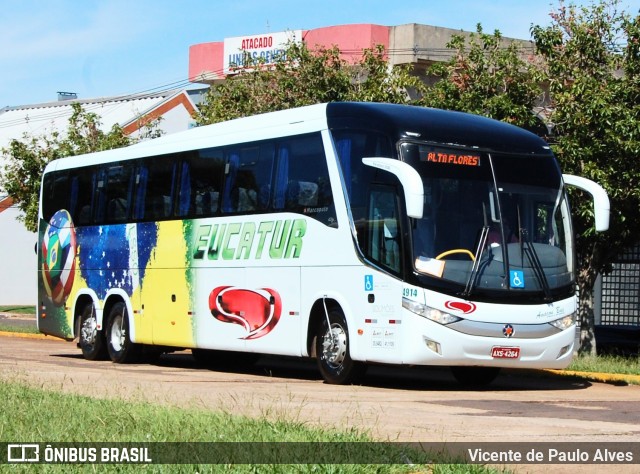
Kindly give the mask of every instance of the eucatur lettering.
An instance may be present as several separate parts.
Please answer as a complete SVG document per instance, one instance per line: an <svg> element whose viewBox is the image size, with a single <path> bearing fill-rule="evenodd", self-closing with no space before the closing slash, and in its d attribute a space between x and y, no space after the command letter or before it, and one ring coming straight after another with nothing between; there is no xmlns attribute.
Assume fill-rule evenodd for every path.
<svg viewBox="0 0 640 474"><path fill-rule="evenodd" d="M245 222L206 224L201 224L196 233L193 259L221 260L260 259L264 258L277 259L299 258L301 254L306 227L306 221L302 219L284 219L286 220L263 221L258 223L252 222Z"/></svg>

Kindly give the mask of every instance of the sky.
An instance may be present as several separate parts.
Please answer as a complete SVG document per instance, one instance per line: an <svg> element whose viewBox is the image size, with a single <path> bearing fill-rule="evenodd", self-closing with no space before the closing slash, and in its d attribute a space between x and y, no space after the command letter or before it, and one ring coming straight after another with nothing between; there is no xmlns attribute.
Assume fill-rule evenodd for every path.
<svg viewBox="0 0 640 474"><path fill-rule="evenodd" d="M57 91L74 92L82 99L146 92L188 86L188 48L194 44L221 41L229 37L357 23L371 23L388 26L416 23L472 31L481 23L484 31L491 33L497 28L504 36L530 40L530 26L550 24L549 13L558 6L558 0L403 0L397 3L389 0L316 0L312 2L265 0L0 0L0 107L33 104L57 100ZM635 15L640 10L640 0L621 0L622 9ZM577 5L589 5L591 0L573 0Z"/></svg>

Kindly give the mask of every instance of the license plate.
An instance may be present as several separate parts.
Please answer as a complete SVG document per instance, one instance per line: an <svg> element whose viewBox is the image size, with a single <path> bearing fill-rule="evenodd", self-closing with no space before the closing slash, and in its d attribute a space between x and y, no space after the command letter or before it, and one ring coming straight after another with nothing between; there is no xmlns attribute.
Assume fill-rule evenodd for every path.
<svg viewBox="0 0 640 474"><path fill-rule="evenodd" d="M520 347L492 347L491 354L492 358L509 359L518 359L520 355Z"/></svg>

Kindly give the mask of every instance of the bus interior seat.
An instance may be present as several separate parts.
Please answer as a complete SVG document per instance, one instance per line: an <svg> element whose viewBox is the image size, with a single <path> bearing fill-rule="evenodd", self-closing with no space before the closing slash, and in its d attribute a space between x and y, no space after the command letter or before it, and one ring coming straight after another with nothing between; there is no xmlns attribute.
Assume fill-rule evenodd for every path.
<svg viewBox="0 0 640 474"><path fill-rule="evenodd" d="M217 214L218 208L219 197L219 193L215 191L204 191L197 194L195 198L195 206L196 214L200 216L209 216Z"/></svg>
<svg viewBox="0 0 640 474"><path fill-rule="evenodd" d="M127 217L127 201L123 198L114 198L109 201L107 208L107 217L108 221L115 222L123 222Z"/></svg>
<svg viewBox="0 0 640 474"><path fill-rule="evenodd" d="M258 193L253 189L241 187L238 187L234 190L237 197L237 202L236 211L241 212L252 211L257 209L257 203Z"/></svg>
<svg viewBox="0 0 640 474"><path fill-rule="evenodd" d="M306 181L298 181L299 188L298 199L298 203L303 206L317 206L318 200L318 191L319 187L317 183Z"/></svg>
<svg viewBox="0 0 640 474"><path fill-rule="evenodd" d="M318 199L318 192L319 188L318 184L312 182L306 181L290 180L287 186L286 201L286 208L289 210L293 210L305 207L312 207L317 205Z"/></svg>
<svg viewBox="0 0 640 474"><path fill-rule="evenodd" d="M87 224L91 222L91 206L87 204L87 205L82 206L78 216L78 224L83 225L83 224Z"/></svg>

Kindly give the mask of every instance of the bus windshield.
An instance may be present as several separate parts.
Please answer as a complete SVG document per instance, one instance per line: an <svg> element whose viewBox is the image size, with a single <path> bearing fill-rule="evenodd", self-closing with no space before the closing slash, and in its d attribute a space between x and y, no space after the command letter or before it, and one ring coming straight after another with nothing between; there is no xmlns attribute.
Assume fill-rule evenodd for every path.
<svg viewBox="0 0 640 474"><path fill-rule="evenodd" d="M569 213L558 166L553 156L525 156L482 153L474 150L446 148L416 143L403 143L400 148L403 160L416 168L422 177L424 188L424 209L422 219L412 219L412 243L414 268L419 274L438 279L439 283L451 286L464 297L476 296L480 293L515 291L536 293L549 302L559 291L566 292L573 283L573 255Z"/></svg>

